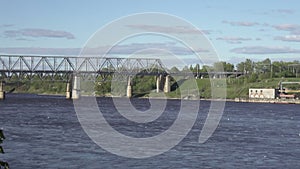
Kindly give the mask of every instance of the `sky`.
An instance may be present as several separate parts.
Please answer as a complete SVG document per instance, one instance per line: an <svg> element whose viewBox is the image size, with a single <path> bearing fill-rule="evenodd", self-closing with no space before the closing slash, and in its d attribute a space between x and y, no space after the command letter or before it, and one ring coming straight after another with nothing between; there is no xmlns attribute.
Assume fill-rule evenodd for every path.
<svg viewBox="0 0 300 169"><path fill-rule="evenodd" d="M300 60L300 1L296 0L253 0L249 1L233 0L191 0L187 1L171 0L106 0L84 0L46 0L42 1L38 0L1 0L0 21L0 54L45 55L79 55L81 50L87 43L95 33L114 21L120 18L138 13L153 12L171 15L182 19L189 23L201 31L215 49L220 59L220 60L236 64L248 58L257 61L266 59L287 61ZM188 58L186 49L181 45L172 39L164 37L158 38L154 36L149 38L147 34L147 36L129 39L119 44L113 53L115 56L127 54L131 52L139 51L145 48L163 48L166 50L176 51L175 54ZM136 25L126 25L132 29L145 29L145 31L151 31L162 30L162 25L151 26L152 20L142 23L136 22ZM165 33L179 31L174 28L163 27ZM204 45L199 44L199 49Z"/></svg>

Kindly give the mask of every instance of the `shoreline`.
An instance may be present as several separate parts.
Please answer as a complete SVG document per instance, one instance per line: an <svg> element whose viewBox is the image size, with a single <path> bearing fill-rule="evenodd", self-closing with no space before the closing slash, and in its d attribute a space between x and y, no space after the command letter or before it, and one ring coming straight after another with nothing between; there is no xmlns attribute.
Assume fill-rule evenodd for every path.
<svg viewBox="0 0 300 169"><path fill-rule="evenodd" d="M253 99L237 98L236 99L235 97L234 102L249 103L263 103L280 104L300 104L300 100L298 99L258 99L260 98Z"/></svg>
<svg viewBox="0 0 300 169"><path fill-rule="evenodd" d="M179 100L200 101L220 101L227 102L246 103L260 103L279 104L300 104L300 100L298 99L257 99L259 98L254 99L244 98L226 99L218 99L206 98L208 99L202 98L175 98L151 97L134 97L132 98L143 99L160 99ZM41 96L54 96L65 97L65 95L63 94L54 94L44 93L40 94L32 93L12 93L15 94L25 94ZM126 97L108 95L110 96L94 96L92 97L96 97L119 98L128 98ZM82 97L86 97L89 95L82 95Z"/></svg>

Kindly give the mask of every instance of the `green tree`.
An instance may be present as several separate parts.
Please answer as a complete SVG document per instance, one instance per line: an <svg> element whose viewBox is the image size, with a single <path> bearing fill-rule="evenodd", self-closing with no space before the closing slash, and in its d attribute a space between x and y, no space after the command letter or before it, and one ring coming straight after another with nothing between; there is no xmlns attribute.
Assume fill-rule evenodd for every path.
<svg viewBox="0 0 300 169"><path fill-rule="evenodd" d="M213 70L217 72L223 72L224 70L224 64L226 64L226 62L215 62L213 65Z"/></svg>
<svg viewBox="0 0 300 169"><path fill-rule="evenodd" d="M180 71L177 67L173 66L170 70L170 72L175 73L180 72Z"/></svg>
<svg viewBox="0 0 300 169"><path fill-rule="evenodd" d="M246 74L252 74L254 72L254 68L255 62L254 62L250 59L246 59L245 61L237 64L237 71L242 72L244 72Z"/></svg>
<svg viewBox="0 0 300 169"><path fill-rule="evenodd" d="M4 167L4 169L9 169L9 164L8 163L1 160L0 161L0 168ZM0 144L2 144L2 143L5 138L5 137L2 130L0 128ZM4 154L4 151L1 145L0 147L0 153Z"/></svg>
<svg viewBox="0 0 300 169"><path fill-rule="evenodd" d="M190 68L189 70L188 66L185 66L182 68L182 72L190 72Z"/></svg>
<svg viewBox="0 0 300 169"><path fill-rule="evenodd" d="M234 66L233 64L222 61L220 62L215 62L213 65L213 67L214 71L221 72L225 71L226 72L233 72L234 70Z"/></svg>
<svg viewBox="0 0 300 169"><path fill-rule="evenodd" d="M209 72L213 71L213 67L212 66L204 65L203 65L201 70L200 68L200 72Z"/></svg>
<svg viewBox="0 0 300 169"><path fill-rule="evenodd" d="M230 63L225 63L224 67L224 71L229 72L233 72L234 70L234 65Z"/></svg>
<svg viewBox="0 0 300 169"><path fill-rule="evenodd" d="M194 72L194 68L193 65L190 65L190 68L189 68L191 72Z"/></svg>
<svg viewBox="0 0 300 169"><path fill-rule="evenodd" d="M271 61L269 58L266 59L260 62L255 63L255 68L256 72L261 73L265 73L269 72L270 74L272 66Z"/></svg>

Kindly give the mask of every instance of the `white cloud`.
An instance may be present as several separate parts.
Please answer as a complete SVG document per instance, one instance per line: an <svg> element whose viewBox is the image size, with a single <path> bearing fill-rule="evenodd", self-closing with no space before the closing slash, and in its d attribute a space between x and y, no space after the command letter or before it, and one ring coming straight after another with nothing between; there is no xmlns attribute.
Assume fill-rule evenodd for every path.
<svg viewBox="0 0 300 169"><path fill-rule="evenodd" d="M275 29L283 31L287 31L291 34L296 35L300 35L300 25L294 24L282 24L280 25L275 25L273 26Z"/></svg>
<svg viewBox="0 0 300 169"><path fill-rule="evenodd" d="M85 48L85 50L87 54L96 55L101 55L109 49L110 49L107 54L110 55L130 55L135 53L138 52L141 54L148 54L146 55L152 54L152 55L162 50L167 51L176 55L192 55L195 53L204 53L208 52L208 50L202 49L200 48L192 50L184 46L179 46L174 43L163 42L161 43L134 43L121 45L117 45L113 47L107 46L101 46L94 48ZM26 47L20 48L16 47L14 48L0 48L0 53L9 54L25 54L48 55L78 55L82 49L78 48L42 48L32 47L24 48Z"/></svg>
<svg viewBox="0 0 300 169"><path fill-rule="evenodd" d="M0 53L3 54L13 54L30 55L78 55L81 49L79 48L47 48L29 47L13 47L11 48L0 48Z"/></svg>
<svg viewBox="0 0 300 169"><path fill-rule="evenodd" d="M223 21L223 23L228 24L232 26L242 26L249 27L258 25L260 24L256 22L242 21Z"/></svg>
<svg viewBox="0 0 300 169"><path fill-rule="evenodd" d="M300 35L288 35L284 36L278 36L273 39L277 40L285 41L292 42L300 42Z"/></svg>
<svg viewBox="0 0 300 169"><path fill-rule="evenodd" d="M120 45L114 46L110 52L112 54L130 54L134 53L138 51L143 51L143 49L146 53L143 54L151 54L151 51L160 50L164 50L169 51L174 54L179 55L190 55L194 53L194 52L199 53L203 52L207 52L207 50L199 48L197 49L193 49L196 51L193 51L190 49L186 47L182 46L178 46L174 43L170 43L166 42L167 43L133 43L124 45Z"/></svg>
<svg viewBox="0 0 300 169"><path fill-rule="evenodd" d="M5 28L15 26L12 24L2 24L1 26L0 24L0 29L1 27Z"/></svg>
<svg viewBox="0 0 300 169"><path fill-rule="evenodd" d="M135 29L138 29L146 31L155 32L173 33L177 33L192 34L199 34L199 30L197 29L193 29L189 27L181 26L174 26L170 27L155 25L142 25L136 24L138 25L127 25L127 27ZM212 31L208 30L200 30L201 32L205 34L208 34Z"/></svg>
<svg viewBox="0 0 300 169"><path fill-rule="evenodd" d="M218 40L222 40L227 42L228 43L235 44L239 44L243 42L241 41L246 41L253 40L251 38L247 38L237 37L220 37L216 39Z"/></svg>
<svg viewBox="0 0 300 169"><path fill-rule="evenodd" d="M274 25L273 28L275 28L277 30L281 31L285 31L289 32L289 35L281 36L274 37L275 40L278 40L290 42L300 42L300 25L294 24L281 24L279 25Z"/></svg>
<svg viewBox="0 0 300 169"><path fill-rule="evenodd" d="M276 10L272 10L275 12L283 14L294 14L295 11L290 9L278 9Z"/></svg>
<svg viewBox="0 0 300 169"><path fill-rule="evenodd" d="M247 46L245 47L236 48L229 50L233 53L242 54L291 54L300 53L300 49L294 49L289 47L283 46L284 47L277 46L277 47L259 46Z"/></svg>
<svg viewBox="0 0 300 169"><path fill-rule="evenodd" d="M37 38L41 37L56 38L62 38L71 39L75 39L75 37L72 33L64 31L58 30L40 29L33 28L29 28L27 29L14 30L10 30L4 31L4 33L5 37L10 38L17 38L32 37Z"/></svg>

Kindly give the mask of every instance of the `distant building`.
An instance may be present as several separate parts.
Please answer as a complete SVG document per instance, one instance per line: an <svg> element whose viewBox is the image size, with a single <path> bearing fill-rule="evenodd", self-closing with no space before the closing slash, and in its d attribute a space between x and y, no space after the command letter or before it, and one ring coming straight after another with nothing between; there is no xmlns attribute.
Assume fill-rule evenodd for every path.
<svg viewBox="0 0 300 169"><path fill-rule="evenodd" d="M276 94L276 90L274 89L266 89L254 88L250 88L249 91L249 98L266 99L275 99Z"/></svg>

